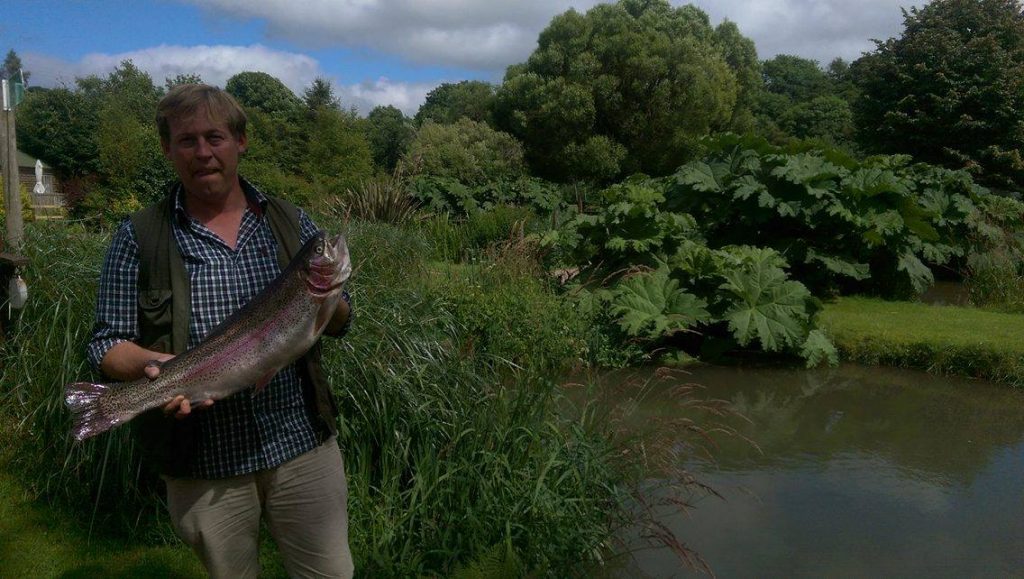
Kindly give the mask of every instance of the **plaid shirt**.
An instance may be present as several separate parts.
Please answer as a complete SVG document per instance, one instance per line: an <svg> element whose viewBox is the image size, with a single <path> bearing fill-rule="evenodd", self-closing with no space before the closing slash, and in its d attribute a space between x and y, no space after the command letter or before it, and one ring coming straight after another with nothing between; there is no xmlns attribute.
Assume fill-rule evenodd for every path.
<svg viewBox="0 0 1024 579"><path fill-rule="evenodd" d="M305 401L296 363L279 371L263 392L245 391L219 401L211 407L194 413L198 424L197 452L191 461L190 477L208 479L240 475L272 468L316 447L318 440L311 411ZM231 249L215 234L184 211L181 185L174 191L175 199L173 233L184 260L191 287L191 315L187 348L194 348L218 324L253 298L281 272L277 257L277 244L263 210L268 201L260 191L243 180L243 188L250 203L243 216L235 249ZM98 371L102 359L110 348L121 341L137 341L140 337L137 309L138 295L137 287L139 250L132 222L125 219L113 238L100 277L93 337L87 349L90 362ZM301 240L303 244L315 235L318 229L304 212L300 212Z"/></svg>

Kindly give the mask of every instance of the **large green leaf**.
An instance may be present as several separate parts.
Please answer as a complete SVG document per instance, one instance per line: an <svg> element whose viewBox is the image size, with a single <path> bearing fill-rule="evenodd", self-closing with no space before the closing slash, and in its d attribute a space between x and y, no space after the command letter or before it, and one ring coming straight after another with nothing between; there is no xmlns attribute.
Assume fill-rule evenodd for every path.
<svg viewBox="0 0 1024 579"><path fill-rule="evenodd" d="M688 186L697 191L704 192L722 192L722 186L711 166L706 163L699 161L695 161L682 166L675 175L677 183Z"/></svg>
<svg viewBox="0 0 1024 579"><path fill-rule="evenodd" d="M928 289L934 282L934 278L930 269L916 256L911 251L905 251L899 258L897 265L897 269L905 272L908 276L913 287L917 293L922 293Z"/></svg>
<svg viewBox="0 0 1024 579"><path fill-rule="evenodd" d="M680 290L678 281L670 278L668 268L662 267L655 271L630 277L620 282L614 293L611 305L611 312L620 318L618 323L628 335L656 339L681 331L687 330L697 323L709 320L710 315L706 309L707 303L693 295Z"/></svg>
<svg viewBox="0 0 1024 579"><path fill-rule="evenodd" d="M725 274L726 281L720 288L731 294L735 299L724 315L734 336L741 346L745 346L755 339L760 341L762 349L769 352L797 348L803 343L810 314L806 305L810 294L803 284L788 280L784 271L780 268L768 266L733 270Z"/></svg>
<svg viewBox="0 0 1024 579"><path fill-rule="evenodd" d="M805 360L807 368L812 368L819 365L823 362L827 362L831 366L837 365L839 361L838 353L835 347L825 334L820 330L815 329L809 332L807 338L801 348L801 355Z"/></svg>
<svg viewBox="0 0 1024 579"><path fill-rule="evenodd" d="M856 280L864 280L870 278L870 270L868 264L851 262L838 257L829 256L820 254L809 248L807 251L805 261L807 263L821 263L827 270L837 274L846 276Z"/></svg>

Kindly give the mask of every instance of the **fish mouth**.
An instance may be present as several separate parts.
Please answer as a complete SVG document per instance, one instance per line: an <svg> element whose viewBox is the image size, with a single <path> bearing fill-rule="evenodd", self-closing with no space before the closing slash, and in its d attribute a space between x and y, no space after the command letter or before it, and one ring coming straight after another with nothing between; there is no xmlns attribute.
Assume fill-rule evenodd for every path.
<svg viewBox="0 0 1024 579"><path fill-rule="evenodd" d="M306 282L307 288L314 297L322 298L327 296L334 292L342 286L344 282L339 282L331 284L318 283L312 280L307 278Z"/></svg>

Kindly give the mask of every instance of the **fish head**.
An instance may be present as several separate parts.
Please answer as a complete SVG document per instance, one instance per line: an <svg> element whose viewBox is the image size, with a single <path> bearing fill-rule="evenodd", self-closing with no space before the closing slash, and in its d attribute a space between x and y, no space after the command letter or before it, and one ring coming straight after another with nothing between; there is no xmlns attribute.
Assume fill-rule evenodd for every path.
<svg viewBox="0 0 1024 579"><path fill-rule="evenodd" d="M352 269L350 257L345 238L341 234L331 237L321 232L310 241L310 250L306 257L304 267L306 285L310 293L317 298L326 298L338 292L350 276Z"/></svg>

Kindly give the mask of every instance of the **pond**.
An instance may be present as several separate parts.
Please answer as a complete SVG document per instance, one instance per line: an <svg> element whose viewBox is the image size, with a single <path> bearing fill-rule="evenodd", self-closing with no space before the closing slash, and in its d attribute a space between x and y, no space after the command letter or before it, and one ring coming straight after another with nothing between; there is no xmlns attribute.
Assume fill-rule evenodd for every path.
<svg viewBox="0 0 1024 579"><path fill-rule="evenodd" d="M920 372L846 365L834 369L802 370L699 367L672 381L654 383L640 400L630 400L631 414L626 424L653 425L674 413L686 413L674 391L680 381L704 385L700 395L726 400L748 420L732 417L719 420L741 436L720 436L711 458L686 453L681 465L722 496L698 495L687 512L659 511L660 522L705 560L718 577L813 576L942 576L1003 577L1024 575L1024 392L979 381L939 377ZM666 547L640 550L613 575L619 577L694 577Z"/></svg>

